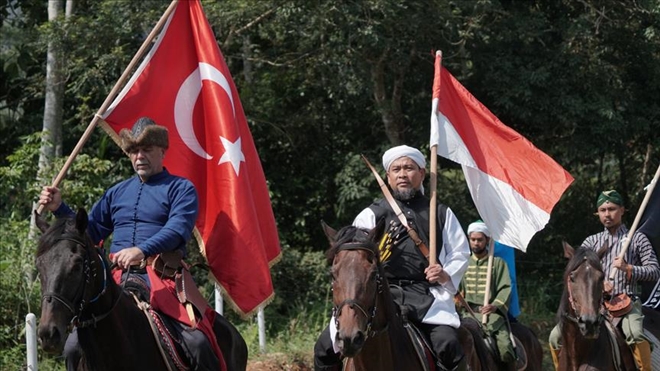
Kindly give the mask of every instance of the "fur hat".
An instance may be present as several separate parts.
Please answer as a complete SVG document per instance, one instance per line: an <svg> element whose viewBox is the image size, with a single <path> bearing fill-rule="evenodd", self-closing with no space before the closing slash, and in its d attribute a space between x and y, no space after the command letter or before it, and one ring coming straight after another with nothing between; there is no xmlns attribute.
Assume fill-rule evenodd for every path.
<svg viewBox="0 0 660 371"><path fill-rule="evenodd" d="M168 134L168 130L166 127L158 125L151 119L147 117L142 117L137 120L130 131L127 129L122 129L119 134L121 138L121 148L128 153L132 152L136 147L143 146L156 146L166 149L169 147Z"/></svg>

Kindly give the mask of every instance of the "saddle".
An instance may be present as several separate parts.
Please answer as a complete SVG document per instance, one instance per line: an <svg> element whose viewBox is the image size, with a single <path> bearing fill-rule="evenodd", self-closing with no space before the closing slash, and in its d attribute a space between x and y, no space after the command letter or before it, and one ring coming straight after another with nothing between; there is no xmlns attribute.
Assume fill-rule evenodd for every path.
<svg viewBox="0 0 660 371"><path fill-rule="evenodd" d="M437 361L434 351L423 333L409 321L404 321L404 327L415 349L420 362L423 366L423 371L435 371L436 367L435 365Z"/></svg>
<svg viewBox="0 0 660 371"><path fill-rule="evenodd" d="M175 284L177 297L179 301L186 309L189 318L193 328L197 328L197 317L194 308L200 316L204 314L208 305L207 301L201 294L194 281L187 265L182 259L182 254L180 250L158 254L154 257L147 260L147 264L150 264L154 271L158 274L160 278L168 278L174 280Z"/></svg>
<svg viewBox="0 0 660 371"><path fill-rule="evenodd" d="M156 311L147 303L138 301L137 304L139 308L143 310L151 326L153 334L158 344L158 347L167 366L167 371L188 371L190 368L185 356L183 356L184 352L182 347L181 340L175 334L171 327L172 325L166 317L161 315Z"/></svg>
<svg viewBox="0 0 660 371"><path fill-rule="evenodd" d="M179 321L184 320L187 315L191 329L197 329L209 307L207 302L198 289L186 264L182 260L182 253L178 251L172 251L148 258L140 267L132 267L130 271L140 273L140 270L145 270L149 275L152 282L152 288L160 280L160 285L164 285L166 281L170 281L169 289L164 290L171 292L160 295L161 299L169 297L166 301L169 308L178 302L185 309L185 313L181 312ZM148 293L142 293L142 285L137 283L143 280L138 276L132 276L135 281L131 281L131 275L128 275L126 283L132 288L131 292L138 306L142 310L149 321L153 334L157 341L162 356L168 367L168 371L188 371L189 367L182 345L182 339L178 338L174 329L176 318L166 311L162 314L152 306L151 300L144 298L154 298L149 296L148 292L155 292L145 287ZM220 350L216 349L216 353L221 361L221 369L226 369ZM217 347L215 339L209 339L212 343Z"/></svg>

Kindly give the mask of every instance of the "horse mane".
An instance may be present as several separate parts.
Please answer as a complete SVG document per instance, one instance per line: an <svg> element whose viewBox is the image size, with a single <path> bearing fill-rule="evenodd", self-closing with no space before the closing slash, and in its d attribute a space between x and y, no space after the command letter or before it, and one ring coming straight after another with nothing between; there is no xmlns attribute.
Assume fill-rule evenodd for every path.
<svg viewBox="0 0 660 371"><path fill-rule="evenodd" d="M569 303L568 295L568 291L566 287L566 283L570 274L586 261L589 265L602 271L602 266L600 260L600 258L596 252L590 249L579 247L574 250L574 254L567 264L563 276L562 284L564 285L561 302L557 312L557 319L560 323L564 315L562 314L567 312Z"/></svg>
<svg viewBox="0 0 660 371"><path fill-rule="evenodd" d="M346 243L361 243L370 248L377 254L376 244L371 238L368 230L350 225L341 228L337 233L333 240L330 247L325 254L327 262L331 265L339 247Z"/></svg>
<svg viewBox="0 0 660 371"><path fill-rule="evenodd" d="M49 227L47 231L43 233L38 242L36 257L43 255L50 247L54 245L61 236L65 233L69 231L73 228L75 231L75 218L69 217L64 218L56 219L54 223Z"/></svg>

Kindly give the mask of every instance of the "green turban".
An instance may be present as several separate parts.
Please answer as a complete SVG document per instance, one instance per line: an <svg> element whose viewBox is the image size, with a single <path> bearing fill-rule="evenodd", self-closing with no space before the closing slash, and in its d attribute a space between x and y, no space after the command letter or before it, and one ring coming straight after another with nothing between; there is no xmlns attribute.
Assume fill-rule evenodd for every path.
<svg viewBox="0 0 660 371"><path fill-rule="evenodd" d="M616 204L620 206L624 206L624 204L622 196L615 190L606 190L608 191L603 191L599 196L597 200L597 208L601 206L604 203L609 201L610 202Z"/></svg>

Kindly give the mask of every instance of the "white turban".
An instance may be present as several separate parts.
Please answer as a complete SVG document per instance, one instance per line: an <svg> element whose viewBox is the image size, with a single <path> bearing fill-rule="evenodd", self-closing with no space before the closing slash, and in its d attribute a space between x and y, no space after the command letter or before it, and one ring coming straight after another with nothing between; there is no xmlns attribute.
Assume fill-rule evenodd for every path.
<svg viewBox="0 0 660 371"><path fill-rule="evenodd" d="M479 220L470 224L467 231L468 236L473 232L480 232L484 234L485 236L490 237L490 233L486 225L483 221Z"/></svg>
<svg viewBox="0 0 660 371"><path fill-rule="evenodd" d="M384 153L382 158L385 171L388 171L391 164L396 160L402 157L408 157L417 163L420 168L425 168L426 163L425 159L423 155L418 149L404 145L402 145L395 147L391 148Z"/></svg>

